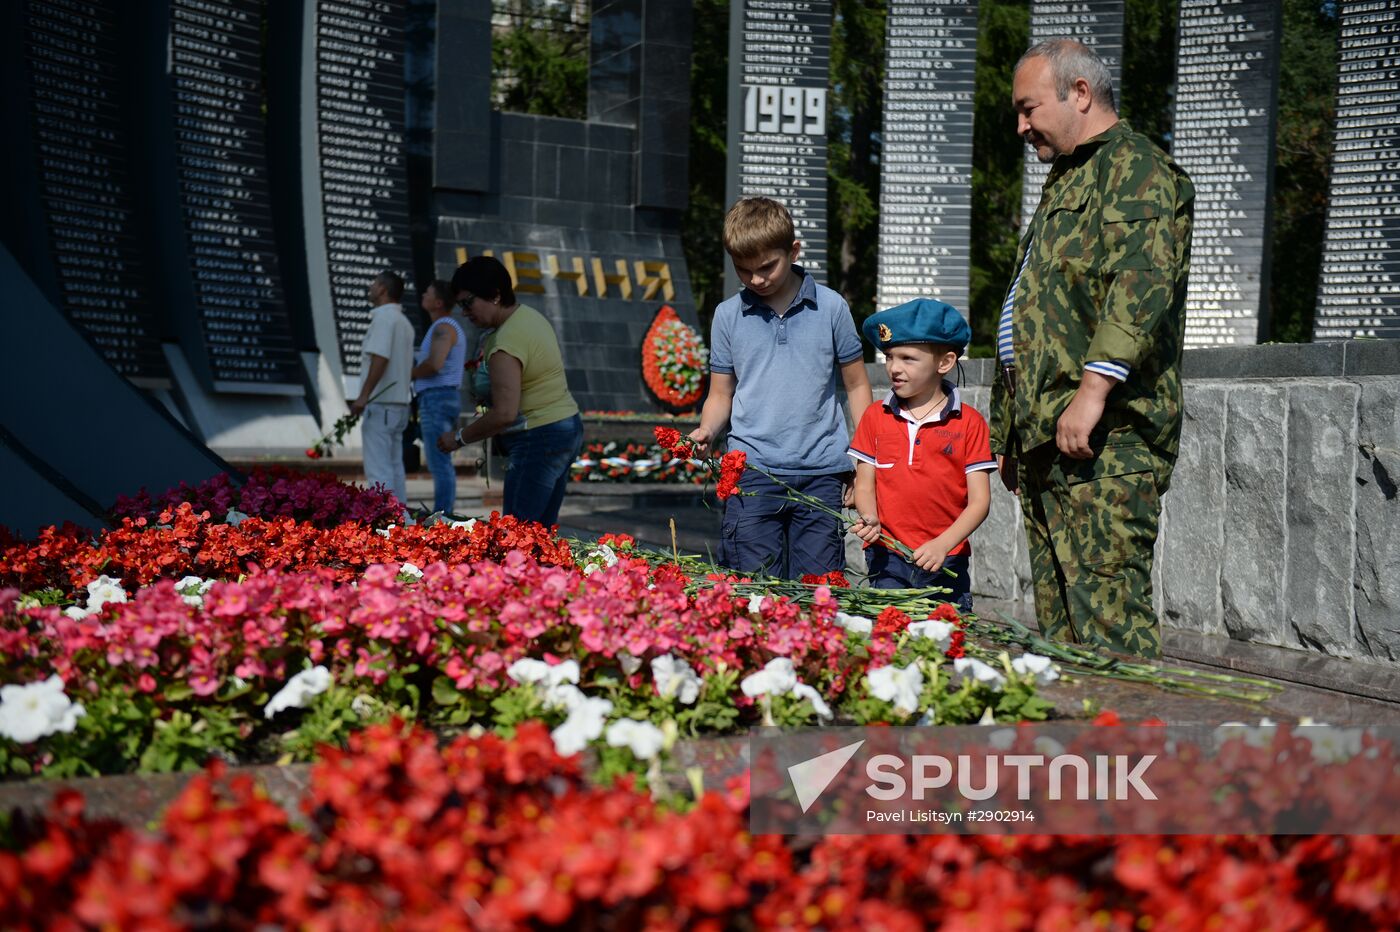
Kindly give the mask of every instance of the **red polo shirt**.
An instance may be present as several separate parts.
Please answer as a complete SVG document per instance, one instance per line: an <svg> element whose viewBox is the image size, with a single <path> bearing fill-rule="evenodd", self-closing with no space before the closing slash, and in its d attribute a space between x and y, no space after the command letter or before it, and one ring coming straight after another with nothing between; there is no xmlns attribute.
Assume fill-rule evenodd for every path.
<svg viewBox="0 0 1400 932"><path fill-rule="evenodd" d="M968 505L967 474L976 471L994 471L998 466L990 451L988 425L980 413L961 403L959 390L946 380L941 385L949 400L934 418L916 422L893 393L881 403L868 406L857 428L847 455L876 467L877 514L884 529L897 540L914 550L948 529ZM950 551L951 556L971 553L971 546L966 540Z"/></svg>

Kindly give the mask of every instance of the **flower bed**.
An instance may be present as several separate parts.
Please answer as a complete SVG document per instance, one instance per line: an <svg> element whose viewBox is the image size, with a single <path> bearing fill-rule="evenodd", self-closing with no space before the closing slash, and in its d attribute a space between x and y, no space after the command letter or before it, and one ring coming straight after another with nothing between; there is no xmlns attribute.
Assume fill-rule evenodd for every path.
<svg viewBox="0 0 1400 932"><path fill-rule="evenodd" d="M575 758L559 757L542 727L526 723L510 741L491 735L459 738L442 748L424 731L383 724L351 738L348 752L331 749L313 769L305 810L310 827L298 828L244 777L217 793L221 772L195 778L152 835L85 820L77 794L60 795L49 818L12 826L0 857L0 912L13 927L70 926L114 927L523 928L547 924L573 928L956 929L1221 929L1392 928L1400 919L1400 851L1394 838L1093 837L835 836L804 849L746 831L744 789L706 793L685 812L654 801L625 780L607 788L588 785Z"/></svg>
<svg viewBox="0 0 1400 932"><path fill-rule="evenodd" d="M54 574L80 581L105 554L107 569L127 568L128 576L98 576L82 592L60 587L24 599L17 588L0 593L0 652L9 689L17 691L0 707L0 770L57 775L198 767L211 754L238 760L307 759L319 742L341 740L351 727L397 715L448 728L470 724L507 728L536 717L554 725L558 746L576 749L614 736L648 761L665 727L686 736L736 731L754 723L970 721L1044 717L1034 685L1051 673L1020 658L1000 670L961 655L961 621L950 606L923 623L888 627L839 613L828 589L818 586L809 608L788 599L734 594L727 579L705 580L701 586L668 565L625 556L630 541L613 539L585 555L583 568L540 528L498 518L472 527L398 528L355 539L382 554L440 555L421 569L409 561L375 563L361 570L345 558L313 568L304 563L324 559L314 544L300 546L283 569L258 569L244 580L146 578L164 567L183 573L210 548L207 540L196 550L166 536L174 530L125 528L130 549L141 551L136 570L106 550L106 542L80 554ZM183 508L178 520L194 535L238 530L208 523ZM5 709L12 698L34 707L6 731ZM133 576L143 587L128 594L124 580Z"/></svg>
<svg viewBox="0 0 1400 932"><path fill-rule="evenodd" d="M501 516L487 522L452 522L377 529L364 523L348 523L327 529L291 519L245 519L237 525L224 524L186 504L158 517L159 525L145 518L124 518L120 527L93 534L71 525L45 528L34 541L22 541L0 528L0 588L9 587L23 591L52 590L52 599L68 599L100 575L116 578L127 592L163 579L177 580L190 575L214 579L234 579L260 570L313 571L344 581L356 578L372 565L411 562L421 565L437 562L499 561L516 551L548 565L571 565L574 561L568 546L539 525Z"/></svg>
<svg viewBox="0 0 1400 932"><path fill-rule="evenodd" d="M576 482L640 482L703 485L710 474L704 460L674 456L656 444L625 440L593 443L586 445L578 459L572 464L570 478Z"/></svg>
<svg viewBox="0 0 1400 932"><path fill-rule="evenodd" d="M114 524L125 518L154 520L163 512L188 502L196 512L207 511L223 520L231 511L238 517L250 516L268 519L289 518L325 529L353 521L380 528L402 521L403 509L390 492L380 487L365 489L344 483L328 472L307 472L282 466L254 466L241 486L228 473L221 473L192 487L184 484L153 497L143 488L135 496L119 498L111 513Z"/></svg>

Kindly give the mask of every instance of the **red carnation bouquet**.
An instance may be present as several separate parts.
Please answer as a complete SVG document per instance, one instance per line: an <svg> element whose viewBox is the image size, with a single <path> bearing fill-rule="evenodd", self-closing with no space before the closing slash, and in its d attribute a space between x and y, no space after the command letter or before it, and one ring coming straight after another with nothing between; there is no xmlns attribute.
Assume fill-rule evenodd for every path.
<svg viewBox="0 0 1400 932"><path fill-rule="evenodd" d="M656 425L653 430L657 443L673 457L699 459L706 463L716 476L716 495L721 501L738 494L753 494L743 492L739 485L746 468L767 477L783 489L782 499L808 506L836 518L845 529L855 524L840 510L832 508L821 500L795 489L767 471L746 462L746 454L742 451L730 451L717 458L700 456L696 444L681 435L679 429ZM886 533L881 538L882 543L912 562L913 554L911 549Z"/></svg>
<svg viewBox="0 0 1400 932"><path fill-rule="evenodd" d="M699 459L704 462L717 474L716 495L721 501L740 493L739 482L748 465L744 451L730 451L717 458L700 456L695 444L681 435L678 429L656 425L653 431L658 445L670 455L679 459Z"/></svg>

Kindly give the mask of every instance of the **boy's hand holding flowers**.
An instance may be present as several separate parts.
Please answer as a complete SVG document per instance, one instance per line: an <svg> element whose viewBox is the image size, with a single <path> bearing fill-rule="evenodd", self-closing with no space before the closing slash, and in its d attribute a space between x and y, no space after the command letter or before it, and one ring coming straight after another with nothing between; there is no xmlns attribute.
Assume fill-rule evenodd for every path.
<svg viewBox="0 0 1400 932"><path fill-rule="evenodd" d="M953 545L944 541L940 536L926 542L913 552L913 562L919 568L928 572L934 572L940 569Z"/></svg>
<svg viewBox="0 0 1400 932"><path fill-rule="evenodd" d="M882 533L881 525L877 516L869 515L860 515L857 521L849 528L859 539L868 544L874 544L880 540Z"/></svg>

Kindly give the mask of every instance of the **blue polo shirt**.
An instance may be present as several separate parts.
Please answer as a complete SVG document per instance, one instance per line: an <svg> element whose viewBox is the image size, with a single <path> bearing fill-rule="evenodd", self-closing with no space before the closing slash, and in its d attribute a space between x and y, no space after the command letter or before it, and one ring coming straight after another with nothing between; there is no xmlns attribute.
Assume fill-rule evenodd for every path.
<svg viewBox="0 0 1400 932"><path fill-rule="evenodd" d="M838 293L820 284L796 264L791 271L802 277L802 284L790 307L780 316L747 288L717 306L711 332L710 367L714 373L735 375L736 385L730 421L729 449L743 450L752 464L777 474L810 475L850 472L851 466L846 454L849 437L837 396L839 366L862 357L862 347L848 305Z"/></svg>

